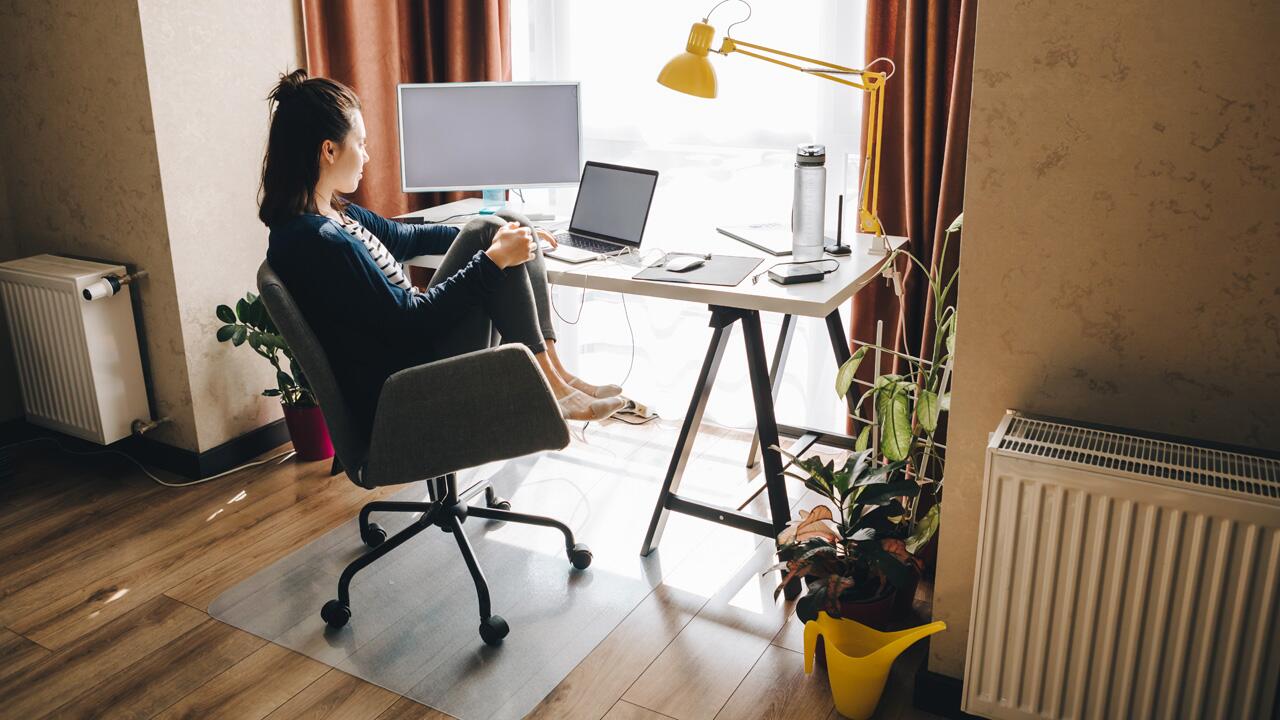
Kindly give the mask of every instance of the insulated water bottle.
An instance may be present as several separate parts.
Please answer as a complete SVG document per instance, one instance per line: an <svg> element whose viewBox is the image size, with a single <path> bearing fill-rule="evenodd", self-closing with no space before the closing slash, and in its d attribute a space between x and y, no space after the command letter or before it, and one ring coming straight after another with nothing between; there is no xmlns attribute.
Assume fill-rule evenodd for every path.
<svg viewBox="0 0 1280 720"><path fill-rule="evenodd" d="M826 171L825 166L825 146L818 144L807 144L798 146L795 165L792 222L793 241L792 252L793 260L797 262L819 261L823 257Z"/></svg>

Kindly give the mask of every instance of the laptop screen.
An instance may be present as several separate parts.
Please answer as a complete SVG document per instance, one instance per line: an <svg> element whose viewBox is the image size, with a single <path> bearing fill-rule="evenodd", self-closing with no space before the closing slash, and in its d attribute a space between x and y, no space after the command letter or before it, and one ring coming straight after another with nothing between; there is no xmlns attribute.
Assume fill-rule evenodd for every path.
<svg viewBox="0 0 1280 720"><path fill-rule="evenodd" d="M657 179L657 171L591 162L587 162L584 168L569 231L583 233L638 247L642 237Z"/></svg>

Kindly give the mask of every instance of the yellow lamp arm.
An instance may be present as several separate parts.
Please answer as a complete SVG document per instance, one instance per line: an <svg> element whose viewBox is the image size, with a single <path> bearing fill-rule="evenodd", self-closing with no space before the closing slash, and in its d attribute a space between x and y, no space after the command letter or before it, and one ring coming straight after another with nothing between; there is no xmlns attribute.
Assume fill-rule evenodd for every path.
<svg viewBox="0 0 1280 720"><path fill-rule="evenodd" d="M877 215L883 114L883 87L887 76L883 73L846 67L840 65L726 37L716 52L727 55L734 52L862 90L868 93L870 105L868 111L864 137L866 149L865 155L869 160L863 178L860 202L858 228L859 232L883 235L883 228ZM849 80L760 53L765 53L817 65L842 74L851 74L860 76L861 81Z"/></svg>

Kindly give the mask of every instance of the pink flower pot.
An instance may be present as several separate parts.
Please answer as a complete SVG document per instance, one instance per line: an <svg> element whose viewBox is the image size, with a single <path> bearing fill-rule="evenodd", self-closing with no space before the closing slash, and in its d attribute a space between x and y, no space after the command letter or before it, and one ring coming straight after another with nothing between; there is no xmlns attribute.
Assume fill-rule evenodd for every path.
<svg viewBox="0 0 1280 720"><path fill-rule="evenodd" d="M300 407L284 406L285 421L298 458L304 461L326 460L334 456L334 451L323 415L319 407Z"/></svg>

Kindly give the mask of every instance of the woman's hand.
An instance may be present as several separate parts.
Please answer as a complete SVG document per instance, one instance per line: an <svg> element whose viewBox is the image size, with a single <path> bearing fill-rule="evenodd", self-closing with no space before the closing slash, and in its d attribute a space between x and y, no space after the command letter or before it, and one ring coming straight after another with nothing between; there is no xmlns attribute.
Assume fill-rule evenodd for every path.
<svg viewBox="0 0 1280 720"><path fill-rule="evenodd" d="M553 250L558 248L558 242L553 233L541 228L537 228L536 231L538 237L544 240L550 245Z"/></svg>
<svg viewBox="0 0 1280 720"><path fill-rule="evenodd" d="M536 243L532 230L526 227L521 227L517 222L508 222L497 231L489 247L485 252L498 267L503 269L525 263L533 258L536 248Z"/></svg>

